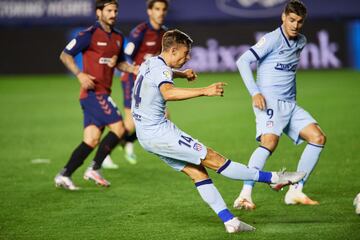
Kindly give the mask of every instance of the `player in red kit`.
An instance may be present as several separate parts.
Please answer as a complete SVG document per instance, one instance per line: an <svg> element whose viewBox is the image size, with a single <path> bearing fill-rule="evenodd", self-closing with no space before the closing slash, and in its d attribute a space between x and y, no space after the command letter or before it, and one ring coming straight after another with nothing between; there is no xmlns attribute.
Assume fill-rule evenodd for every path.
<svg viewBox="0 0 360 240"><path fill-rule="evenodd" d="M168 0L149 0L146 2L147 6L147 13L149 17L148 21L140 23L130 33L127 44L125 48L125 53L129 61L135 65L139 65L147 59L153 56L160 54L162 38L167 29L164 25L164 21L166 16L169 5ZM123 97L125 117L124 122L127 133L124 146L125 154L124 156L127 161L132 164L136 164L137 160L133 148L133 143L136 139L135 128L131 114L131 99L132 91L136 77L136 74L130 73L123 73L121 77L123 90ZM179 77L186 78L191 81L195 79L197 75L190 69L183 71L174 71L174 76ZM112 162L111 158L108 155L103 163L103 168L117 168L118 166Z"/></svg>
<svg viewBox="0 0 360 240"><path fill-rule="evenodd" d="M91 27L79 33L77 37L71 41L61 53L60 58L66 67L76 76L80 83L80 102L84 116L84 125L83 140L79 146L74 150L69 160L62 171L55 178L55 186L71 190L76 190L78 189L71 180L71 176L83 163L87 157L98 144L99 146L91 167L87 169L84 175L84 179L88 180L92 180L99 185L107 187L111 184L101 176L100 170L103 160L112 150L125 135L125 129L122 118L110 96L114 67L124 72L134 73L138 73L138 66L131 65L125 61L125 57L123 53L123 37L121 33L113 28L115 24L118 11L118 5L116 0L96 0L96 14L98 21ZM80 53L83 55L83 70L81 71L75 63L73 57ZM100 141L101 136L105 126L109 128L109 133Z"/></svg>

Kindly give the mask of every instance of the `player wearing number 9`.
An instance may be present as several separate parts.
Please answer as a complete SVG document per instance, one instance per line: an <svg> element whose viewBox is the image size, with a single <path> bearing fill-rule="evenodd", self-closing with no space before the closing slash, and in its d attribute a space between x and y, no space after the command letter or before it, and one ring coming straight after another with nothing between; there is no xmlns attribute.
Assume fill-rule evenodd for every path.
<svg viewBox="0 0 360 240"><path fill-rule="evenodd" d="M306 43L306 37L299 33L304 23L306 15L306 7L301 1L291 0L286 4L282 17L283 25L267 34L256 44L247 51L238 59L237 64L244 82L252 98L254 111L256 118L256 138L261 144L254 152L249 160L248 167L256 169L263 169L265 162L275 149L282 133L289 136L296 145L304 141L308 143L298 163L297 171L303 171L307 173L306 177L298 184L290 187L285 197L285 204L298 204L315 205L319 203L311 199L302 192L303 186L316 165L326 140L325 135L314 118L307 112L296 104L296 68L300 58L300 54ZM253 181L246 181L244 185L242 191L234 203L235 208L251 210L255 209L255 205L252 200ZM250 66L251 62L258 62L256 83L255 84Z"/></svg>

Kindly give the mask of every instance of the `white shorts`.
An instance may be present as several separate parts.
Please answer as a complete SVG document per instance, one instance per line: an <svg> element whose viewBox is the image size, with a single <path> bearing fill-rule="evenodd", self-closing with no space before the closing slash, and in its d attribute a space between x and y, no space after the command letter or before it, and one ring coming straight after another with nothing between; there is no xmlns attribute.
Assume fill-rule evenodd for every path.
<svg viewBox="0 0 360 240"><path fill-rule="evenodd" d="M266 99L266 110L261 111L259 108L253 107L256 118L256 138L259 142L261 135L266 134L274 134L280 137L283 132L287 135L292 139L295 144L299 144L303 142L300 136L300 131L310 124L313 123L317 123L315 119L306 111L300 107L294 102L290 102L281 100Z"/></svg>
<svg viewBox="0 0 360 240"><path fill-rule="evenodd" d="M189 163L200 165L201 160L205 159L207 154L207 150L206 146L201 143L196 139L193 138L189 135L182 131L169 121L169 127L166 127L166 131L158 137L154 137L151 139L138 139L140 143L144 149L159 156L163 161L176 170L180 171Z"/></svg>

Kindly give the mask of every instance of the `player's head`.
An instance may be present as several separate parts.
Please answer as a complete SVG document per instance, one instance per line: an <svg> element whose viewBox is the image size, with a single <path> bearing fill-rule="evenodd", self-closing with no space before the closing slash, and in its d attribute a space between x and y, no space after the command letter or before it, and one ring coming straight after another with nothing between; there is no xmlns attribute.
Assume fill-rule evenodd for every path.
<svg viewBox="0 0 360 240"><path fill-rule="evenodd" d="M116 19L118 12L118 4L116 0L96 0L96 15L99 21L103 22L103 23L108 25L111 26L115 25Z"/></svg>
<svg viewBox="0 0 360 240"><path fill-rule="evenodd" d="M299 0L290 0L286 5L282 14L282 18L283 26L285 33L289 38L295 38L299 33L304 23L307 14L307 10L303 2Z"/></svg>
<svg viewBox="0 0 360 240"><path fill-rule="evenodd" d="M164 22L167 12L169 4L168 0L147 0L147 13L149 17L151 23L155 23L156 25L161 26Z"/></svg>
<svg viewBox="0 0 360 240"><path fill-rule="evenodd" d="M175 68L180 68L190 59L190 55L191 45L193 41L188 35L181 31L176 29L172 30L170 30L165 33L162 39L162 53L167 55L167 59L170 61L167 62L170 67Z"/></svg>

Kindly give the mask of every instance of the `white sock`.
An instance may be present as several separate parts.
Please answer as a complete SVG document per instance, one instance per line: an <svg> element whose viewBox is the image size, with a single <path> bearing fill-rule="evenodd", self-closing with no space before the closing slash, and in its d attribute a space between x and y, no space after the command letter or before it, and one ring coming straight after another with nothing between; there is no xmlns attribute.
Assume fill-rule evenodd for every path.
<svg viewBox="0 0 360 240"><path fill-rule="evenodd" d="M124 149L126 153L126 154L130 155L134 153L134 147L132 142L126 142L124 148Z"/></svg>

